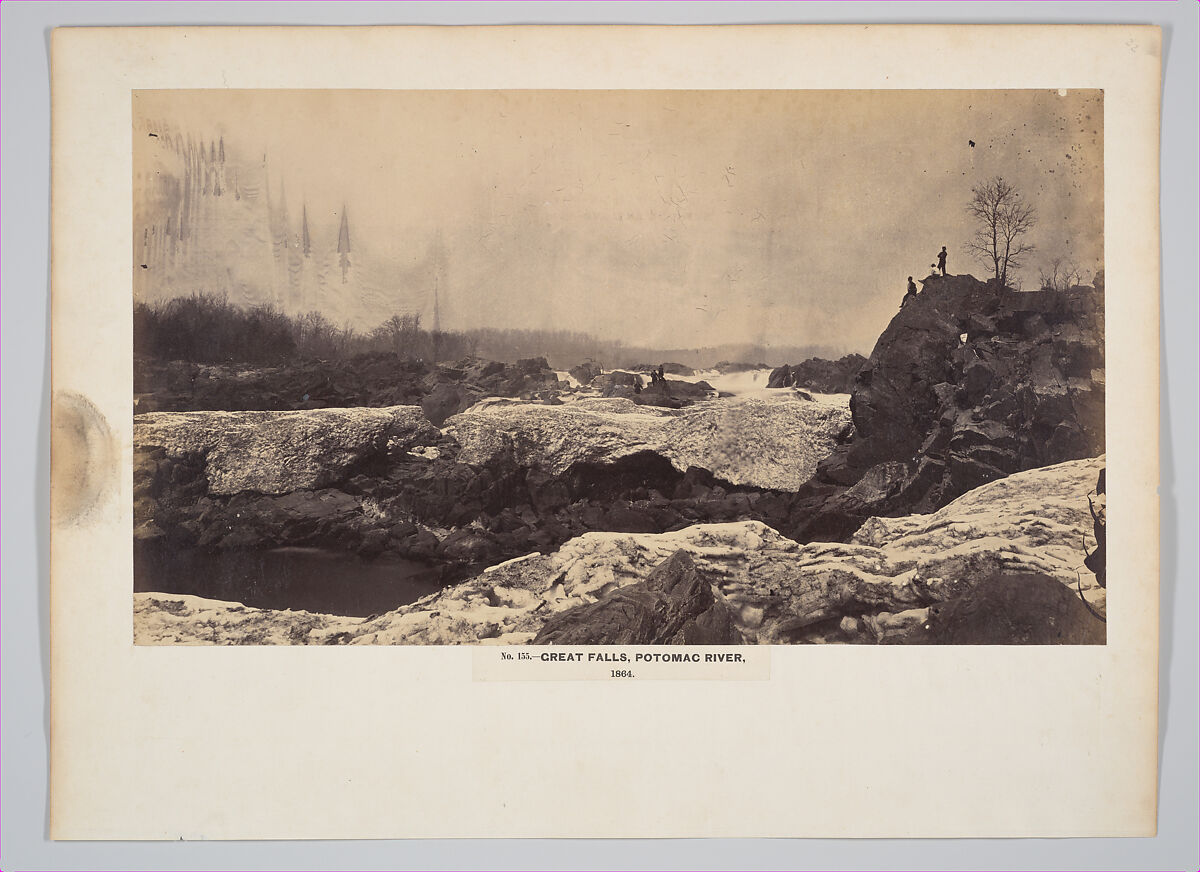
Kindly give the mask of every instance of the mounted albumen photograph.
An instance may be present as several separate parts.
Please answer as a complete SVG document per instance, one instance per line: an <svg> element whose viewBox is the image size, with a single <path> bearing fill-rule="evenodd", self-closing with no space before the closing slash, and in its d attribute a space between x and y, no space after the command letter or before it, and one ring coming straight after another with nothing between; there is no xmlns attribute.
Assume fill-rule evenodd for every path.
<svg viewBox="0 0 1200 872"><path fill-rule="evenodd" d="M139 645L1104 645L1106 637L1104 92L1093 90L210 90L132 91L133 640Z"/></svg>

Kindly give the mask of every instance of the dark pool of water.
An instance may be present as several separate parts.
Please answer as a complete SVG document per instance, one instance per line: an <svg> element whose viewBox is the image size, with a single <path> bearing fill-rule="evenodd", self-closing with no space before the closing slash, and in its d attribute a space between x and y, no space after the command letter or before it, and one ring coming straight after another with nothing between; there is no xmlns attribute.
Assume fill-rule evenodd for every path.
<svg viewBox="0 0 1200 872"><path fill-rule="evenodd" d="M241 603L255 608L290 609L359 617L382 613L414 601L443 587L438 569L422 563L390 558L367 560L354 555L313 548L213 551L138 545L134 553L134 588L136 592L180 593Z"/></svg>

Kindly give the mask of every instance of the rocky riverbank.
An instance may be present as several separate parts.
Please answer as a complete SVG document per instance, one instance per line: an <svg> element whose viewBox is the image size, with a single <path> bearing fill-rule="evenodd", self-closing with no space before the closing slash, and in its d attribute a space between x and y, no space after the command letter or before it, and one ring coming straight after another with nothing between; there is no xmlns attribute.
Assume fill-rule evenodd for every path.
<svg viewBox="0 0 1200 872"><path fill-rule="evenodd" d="M453 417L439 431L416 406L280 412L149 413L135 416L135 539L145 546L206 549L320 547L371 557L379 554L438 563L450 576L535 550L548 550L587 531L664 532L696 523L785 516L788 495L803 483L849 422L844 404L808 400L788 390L770 398L726 398L678 410L639 406L624 398L587 397L554 406L499 400L483 403Z"/></svg>
<svg viewBox="0 0 1200 872"><path fill-rule="evenodd" d="M135 633L139 644L406 644L694 641L713 643L878 643L997 642L997 627L1016 642L1104 642L1104 624L1092 614L1105 612L1104 590L1082 566L1086 548L1095 547L1088 504L1104 461L1096 457L1017 474L974 490L935 513L869 521L846 543L797 543L756 521L698 525L660 534L587 533L546 554L532 554L491 567L470 579L384 615L363 620L326 615L251 609L239 605L164 594L135 594ZM1081 589L1088 607L1072 591Z"/></svg>
<svg viewBox="0 0 1200 872"><path fill-rule="evenodd" d="M471 359L439 368L386 355L269 369L152 367L142 372L140 406L196 409L138 413L134 430L134 565L165 566L162 556L192 549L210 554L307 547L368 561L415 561L446 589L367 621L325 614L262 610L158 593L137 594L139 641L423 643L500 642L1092 642L1103 639L1102 522L1088 512L1104 453L1103 293L1094 289L1021 293L967 276L935 278L891 320L868 360L813 361L769 373L762 366L734 374L686 373L652 384L635 371L600 372L591 363L560 374L539 357L507 364ZM809 394L797 385L835 386L855 368L852 396ZM707 379L739 379L739 396L715 390Z"/></svg>

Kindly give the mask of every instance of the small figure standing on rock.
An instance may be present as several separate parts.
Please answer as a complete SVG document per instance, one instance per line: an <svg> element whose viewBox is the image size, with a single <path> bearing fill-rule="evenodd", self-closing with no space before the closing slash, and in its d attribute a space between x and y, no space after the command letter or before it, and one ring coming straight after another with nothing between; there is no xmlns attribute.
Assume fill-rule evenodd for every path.
<svg viewBox="0 0 1200 872"><path fill-rule="evenodd" d="M664 367L661 363L657 370L658 381L665 382L665 376Z"/></svg>
<svg viewBox="0 0 1200 872"><path fill-rule="evenodd" d="M946 276L946 269L947 251L946 246L942 246L941 250L937 256L937 266L940 271L942 276Z"/></svg>
<svg viewBox="0 0 1200 872"><path fill-rule="evenodd" d="M909 301L917 296L917 288L912 276L909 275L906 293L901 304L902 309Z"/></svg>

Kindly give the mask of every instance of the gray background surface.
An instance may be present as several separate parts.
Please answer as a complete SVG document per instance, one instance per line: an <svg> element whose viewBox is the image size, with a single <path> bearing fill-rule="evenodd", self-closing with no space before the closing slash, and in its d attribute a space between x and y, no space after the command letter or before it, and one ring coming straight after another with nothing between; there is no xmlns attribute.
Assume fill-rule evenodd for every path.
<svg viewBox="0 0 1200 872"><path fill-rule="evenodd" d="M2 550L2 819L0 869L392 869L401 868L760 869L1197 869L1200 863L1197 839L1197 443L1197 202L1198 8L1196 3L574 3L211 3L5 3L2 8L2 234L2 477ZM245 24L775 23L788 22L1005 22L1162 24L1164 31L1162 173L1163 257L1162 398L1162 576L1159 836L1154 839L1104 840L582 840L168 843L52 843L46 839L46 713L48 544L49 240L49 28L62 25Z"/></svg>

